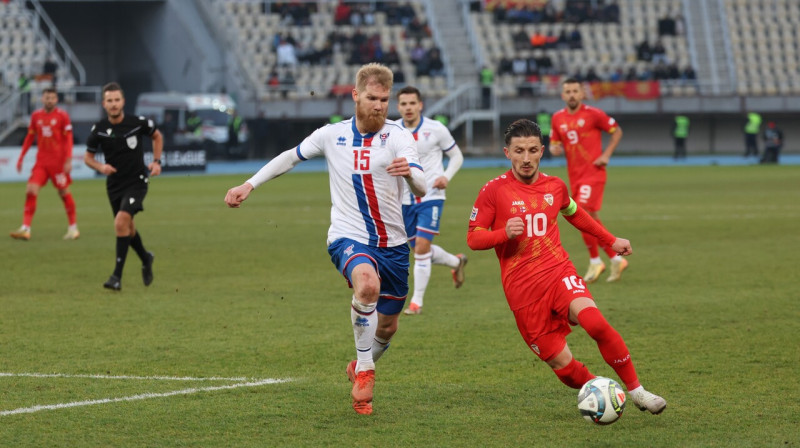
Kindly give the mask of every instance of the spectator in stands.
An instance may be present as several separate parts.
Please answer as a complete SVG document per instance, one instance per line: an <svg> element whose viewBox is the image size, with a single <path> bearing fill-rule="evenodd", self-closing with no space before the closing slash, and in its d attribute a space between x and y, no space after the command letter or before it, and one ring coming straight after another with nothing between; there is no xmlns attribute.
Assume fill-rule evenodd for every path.
<svg viewBox="0 0 800 448"><path fill-rule="evenodd" d="M638 74L635 66L631 66L628 70L625 76L624 80L627 81L635 81L639 79L639 75Z"/></svg>
<svg viewBox="0 0 800 448"><path fill-rule="evenodd" d="M508 57L504 55L498 62L498 68L497 72L501 75L508 74L512 74L512 61Z"/></svg>
<svg viewBox="0 0 800 448"><path fill-rule="evenodd" d="M695 71L691 65L687 65L684 69L681 75L681 79L684 81L693 82L697 79Z"/></svg>
<svg viewBox="0 0 800 448"><path fill-rule="evenodd" d="M531 40L527 32L525 32L522 26L516 26L516 31L511 35L512 40L515 50L519 51L529 49L531 45Z"/></svg>
<svg viewBox="0 0 800 448"><path fill-rule="evenodd" d="M420 40L417 40L414 47L411 50L409 55L411 60L414 64L418 63L426 57L426 50L423 48Z"/></svg>
<svg viewBox="0 0 800 448"><path fill-rule="evenodd" d="M292 68L296 66L298 62L296 53L295 48L287 39L282 38L278 46L276 51L277 55L277 62L279 66L288 66Z"/></svg>
<svg viewBox="0 0 800 448"><path fill-rule="evenodd" d="M515 55L512 61L512 74L517 75L526 75L528 70L527 63L526 59L525 59L520 55Z"/></svg>
<svg viewBox="0 0 800 448"><path fill-rule="evenodd" d="M268 78L267 81L267 86L272 90L277 90L280 86L280 79L278 74L276 70L273 69L270 73Z"/></svg>
<svg viewBox="0 0 800 448"><path fill-rule="evenodd" d="M497 3L492 11L493 18L496 24L502 23L506 21L506 10L503 3Z"/></svg>
<svg viewBox="0 0 800 448"><path fill-rule="evenodd" d="M639 43L636 48L637 60L648 62L652 61L652 50L649 43L648 39L646 39Z"/></svg>
<svg viewBox="0 0 800 448"><path fill-rule="evenodd" d="M569 37L565 28L562 28L560 32L555 45L557 49L565 50L570 48L570 44Z"/></svg>
<svg viewBox="0 0 800 448"><path fill-rule="evenodd" d="M426 22L422 21L419 17L414 17L411 21L406 28L406 37L413 39L421 39L425 38L430 37L431 33Z"/></svg>
<svg viewBox="0 0 800 448"><path fill-rule="evenodd" d="M428 60L429 76L445 76L445 68L444 63L441 57L440 49L433 47L428 53Z"/></svg>
<svg viewBox="0 0 800 448"><path fill-rule="evenodd" d="M761 164L768 163L773 163L777 164L779 161L779 156L783 143L783 133L781 129L777 127L775 122L771 121L767 123L767 127L764 131L763 138L765 145L764 153L760 161Z"/></svg>
<svg viewBox="0 0 800 448"><path fill-rule="evenodd" d="M395 45L391 45L388 51L384 55L384 64L391 66L394 65L399 65L400 63L399 55L397 49ZM395 82L397 82L396 73L395 74Z"/></svg>
<svg viewBox="0 0 800 448"><path fill-rule="evenodd" d="M569 39L571 49L582 49L582 36L577 26L575 26L573 30L570 34L570 41Z"/></svg>
<svg viewBox="0 0 800 448"><path fill-rule="evenodd" d="M584 80L587 82L596 82L601 81L601 80L600 76L596 73L596 71L594 67L589 67L588 69Z"/></svg>
<svg viewBox="0 0 800 448"><path fill-rule="evenodd" d="M681 73L677 63L673 62L668 65L667 70L667 78L671 80L679 80L681 77Z"/></svg>
<svg viewBox="0 0 800 448"><path fill-rule="evenodd" d="M667 15L658 20L658 30L659 36L676 36L676 23L675 19Z"/></svg>
<svg viewBox="0 0 800 448"><path fill-rule="evenodd" d="M547 43L547 36L542 33L538 31L534 31L530 38L530 45L534 48L544 48Z"/></svg>
<svg viewBox="0 0 800 448"><path fill-rule="evenodd" d="M609 77L609 81L614 82L619 82L625 80L625 75L622 68L618 67Z"/></svg>
<svg viewBox="0 0 800 448"><path fill-rule="evenodd" d="M615 0L610 0L610 2L604 7L603 12L603 21L609 23L619 23L620 19L620 11L619 6Z"/></svg>
<svg viewBox="0 0 800 448"><path fill-rule="evenodd" d="M659 38L653 46L651 50L651 61L656 64L661 63L668 63L667 52L662 42Z"/></svg>
<svg viewBox="0 0 800 448"><path fill-rule="evenodd" d="M53 61L52 57L48 57L44 63L43 68L43 74L50 79L52 88L56 88L57 82L57 69L58 67L55 61Z"/></svg>
<svg viewBox="0 0 800 448"><path fill-rule="evenodd" d="M335 10L334 15L334 21L335 25L346 25L350 24L351 8L344 1L340 0Z"/></svg>
<svg viewBox="0 0 800 448"><path fill-rule="evenodd" d="M394 76L394 85L398 87L404 86L406 82L405 75L403 71L398 64L394 64L390 66Z"/></svg>

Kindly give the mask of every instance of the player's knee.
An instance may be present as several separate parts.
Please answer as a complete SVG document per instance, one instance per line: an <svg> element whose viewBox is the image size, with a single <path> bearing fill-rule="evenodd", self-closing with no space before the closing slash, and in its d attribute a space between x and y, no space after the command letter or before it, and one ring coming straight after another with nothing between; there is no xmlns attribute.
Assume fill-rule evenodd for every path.
<svg viewBox="0 0 800 448"><path fill-rule="evenodd" d="M614 328L608 323L599 310L595 307L588 307L580 312L578 315L578 321L582 328L596 341L607 341L619 335Z"/></svg>

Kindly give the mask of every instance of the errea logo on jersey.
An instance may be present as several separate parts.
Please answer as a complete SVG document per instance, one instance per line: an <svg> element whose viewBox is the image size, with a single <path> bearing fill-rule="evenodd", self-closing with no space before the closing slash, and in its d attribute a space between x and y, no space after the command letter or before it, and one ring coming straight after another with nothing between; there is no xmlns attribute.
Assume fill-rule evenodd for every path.
<svg viewBox="0 0 800 448"><path fill-rule="evenodd" d="M343 136L339 136L336 143L337 146L346 146L346 143L347 139Z"/></svg>

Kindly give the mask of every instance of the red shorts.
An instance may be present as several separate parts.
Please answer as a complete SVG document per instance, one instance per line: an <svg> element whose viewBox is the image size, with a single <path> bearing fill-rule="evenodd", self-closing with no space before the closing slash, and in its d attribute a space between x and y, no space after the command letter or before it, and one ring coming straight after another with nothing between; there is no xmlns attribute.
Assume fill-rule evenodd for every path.
<svg viewBox="0 0 800 448"><path fill-rule="evenodd" d="M584 209L591 212L596 212L600 211L602 205L605 182L585 182L583 183L577 183L572 186L571 194L574 200Z"/></svg>
<svg viewBox="0 0 800 448"><path fill-rule="evenodd" d="M577 298L582 297L593 298L583 280L577 273L572 262L566 262L562 267L555 269L539 282L525 294L531 294L538 298L534 302L522 308L513 311L519 331L528 346L542 361L548 361L552 359L562 351L566 344L566 337L571 331L570 325L577 325L569 321L569 307L571 302Z"/></svg>
<svg viewBox="0 0 800 448"><path fill-rule="evenodd" d="M55 187L60 190L66 189L71 183L71 178L69 174L64 172L64 165L52 166L54 165L44 165L36 163L33 168L30 176L27 182L41 186L45 186L49 178L52 181Z"/></svg>

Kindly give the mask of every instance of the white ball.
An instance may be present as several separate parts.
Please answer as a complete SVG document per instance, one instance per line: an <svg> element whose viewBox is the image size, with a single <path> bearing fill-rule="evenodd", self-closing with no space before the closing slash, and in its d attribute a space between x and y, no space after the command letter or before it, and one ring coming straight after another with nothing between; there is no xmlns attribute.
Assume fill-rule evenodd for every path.
<svg viewBox="0 0 800 448"><path fill-rule="evenodd" d="M601 425L607 425L617 421L622 414L625 407L626 399L626 395L624 390L619 383L609 378L603 377L596 377L583 385L578 394L578 408L581 414L588 421Z"/></svg>

